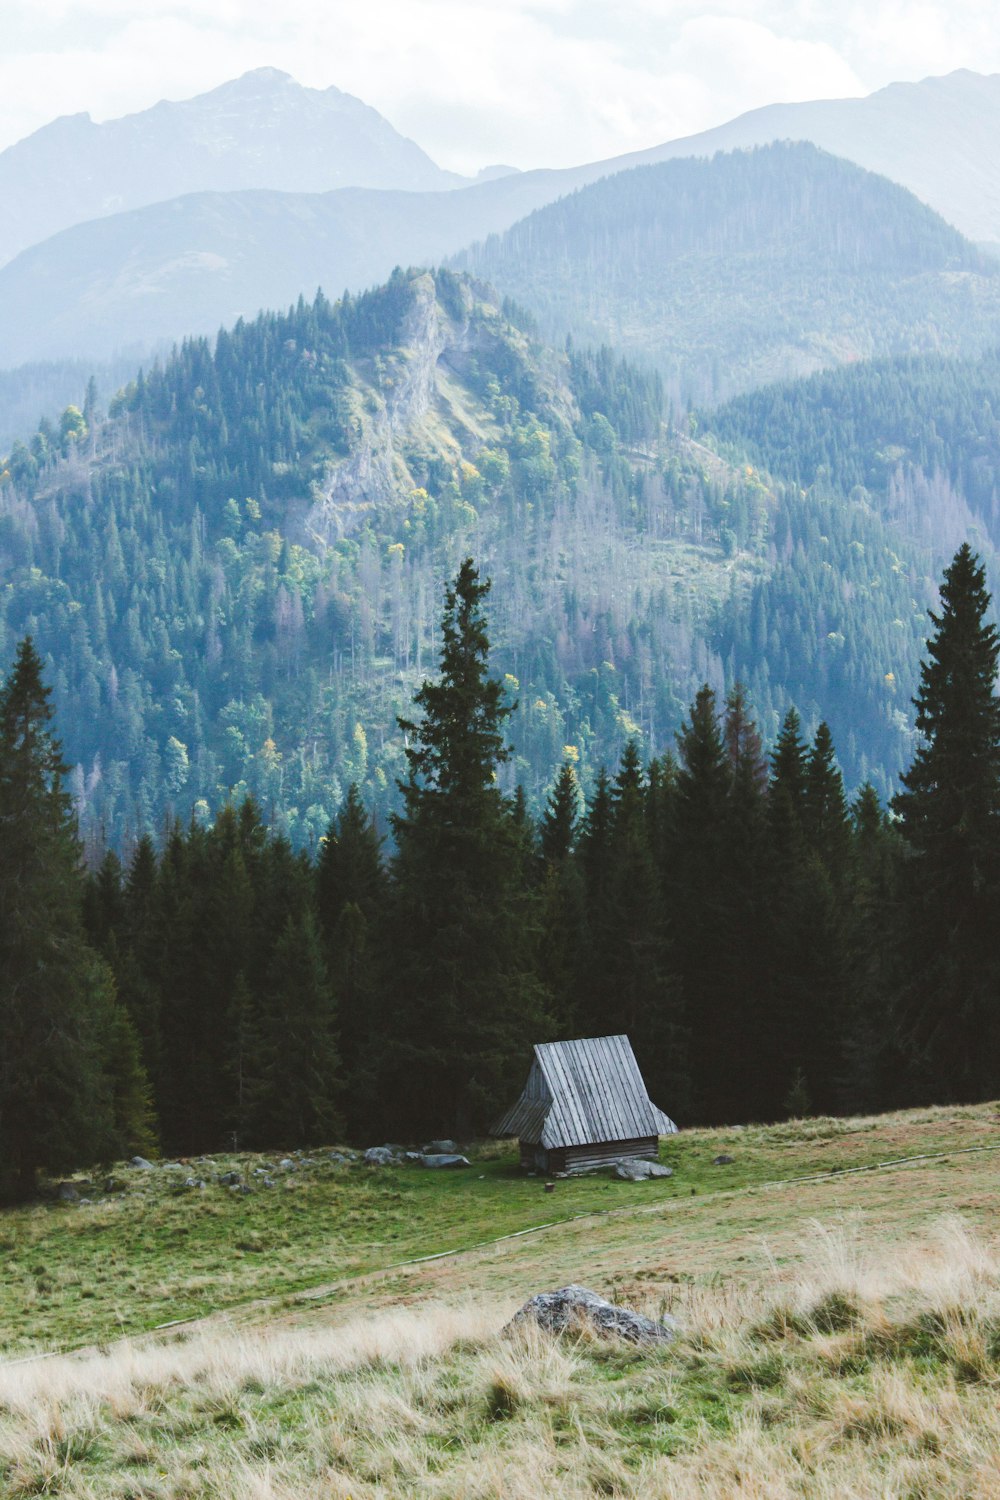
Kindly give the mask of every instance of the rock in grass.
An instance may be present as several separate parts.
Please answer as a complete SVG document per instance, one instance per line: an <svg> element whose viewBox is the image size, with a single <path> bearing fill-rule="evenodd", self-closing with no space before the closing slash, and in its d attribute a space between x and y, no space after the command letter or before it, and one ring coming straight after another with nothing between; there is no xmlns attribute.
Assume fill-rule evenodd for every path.
<svg viewBox="0 0 1000 1500"><path fill-rule="evenodd" d="M430 1168L459 1168L471 1166L471 1162L464 1156L459 1154L436 1153L430 1154L425 1153L420 1158L424 1166Z"/></svg>
<svg viewBox="0 0 1000 1500"><path fill-rule="evenodd" d="M365 1151L363 1160L366 1164L380 1166L392 1165L399 1161L404 1154L400 1148L389 1145L369 1148Z"/></svg>
<svg viewBox="0 0 1000 1500"><path fill-rule="evenodd" d="M57 1197L59 1202L75 1203L79 1201L79 1194L75 1186L70 1182L63 1182L59 1184L57 1191Z"/></svg>
<svg viewBox="0 0 1000 1500"><path fill-rule="evenodd" d="M623 1158L616 1163L614 1173L617 1178L628 1181L634 1182L656 1178L668 1178L673 1176L673 1169L656 1162L635 1158Z"/></svg>
<svg viewBox="0 0 1000 1500"><path fill-rule="evenodd" d="M536 1295L525 1304L505 1327L504 1332L511 1333L531 1323L552 1334L573 1333L588 1329L604 1337L622 1339L628 1342L644 1344L673 1340L679 1328L674 1320L666 1317L658 1323L631 1309L616 1306L589 1289L572 1283L560 1289Z"/></svg>
<svg viewBox="0 0 1000 1500"><path fill-rule="evenodd" d="M724 1153L716 1156L713 1160L713 1165L728 1165L733 1163L734 1159L731 1155L725 1154Z"/></svg>
<svg viewBox="0 0 1000 1500"><path fill-rule="evenodd" d="M134 1168L145 1170L153 1170L153 1163L147 1159L141 1156L135 1156L130 1159L129 1165Z"/></svg>
<svg viewBox="0 0 1000 1500"><path fill-rule="evenodd" d="M433 1141L423 1147L423 1155L459 1155L459 1148L456 1142L446 1139Z"/></svg>

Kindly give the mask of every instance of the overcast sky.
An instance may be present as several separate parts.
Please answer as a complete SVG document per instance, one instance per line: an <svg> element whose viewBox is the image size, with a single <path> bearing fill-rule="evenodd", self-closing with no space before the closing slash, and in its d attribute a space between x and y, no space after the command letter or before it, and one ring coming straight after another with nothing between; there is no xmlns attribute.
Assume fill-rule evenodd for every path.
<svg viewBox="0 0 1000 1500"><path fill-rule="evenodd" d="M0 148L62 114L88 110L96 121L139 110L163 98L187 98L260 65L279 67L314 88L335 85L371 103L444 166L467 172L490 163L561 166L609 156L707 128L763 103L865 94L894 80L916 79L966 66L982 72L1000 71L1000 25L991 0L724 0L703 5L690 0L17 0L15 0L0 0Z"/></svg>

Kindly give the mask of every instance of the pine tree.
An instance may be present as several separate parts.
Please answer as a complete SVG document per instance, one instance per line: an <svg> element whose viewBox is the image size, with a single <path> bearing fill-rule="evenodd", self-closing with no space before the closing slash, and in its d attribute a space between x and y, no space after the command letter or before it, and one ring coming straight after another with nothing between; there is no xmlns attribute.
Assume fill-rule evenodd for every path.
<svg viewBox="0 0 1000 1500"><path fill-rule="evenodd" d="M573 762L567 759L561 766L541 820L540 839L542 859L548 866L566 859L574 849L579 829L581 796L579 784Z"/></svg>
<svg viewBox="0 0 1000 1500"><path fill-rule="evenodd" d="M30 637L22 642L0 696L0 1085L0 1170L8 1190L30 1194L40 1169L61 1170L87 1160L107 1139L112 1129L105 1095L98 1023L100 1011L93 988L94 956L86 945L81 916L83 888L79 848L68 797L61 788L66 770L51 724L53 712L42 678L42 665Z"/></svg>
<svg viewBox="0 0 1000 1500"><path fill-rule="evenodd" d="M888 940L888 926L898 920L899 833L883 811L874 788L868 782L861 787L851 808L852 846L847 992L838 1105L849 1113L871 1111L903 1102L905 1095L899 1088L906 1071L892 1021L890 1002L896 988L893 943Z"/></svg>
<svg viewBox="0 0 1000 1500"><path fill-rule="evenodd" d="M995 696L1000 633L986 618L991 604L982 564L966 542L943 575L941 614L930 613L935 632L928 641L915 702L917 728L923 739L894 804L910 859L904 864L904 981L899 1014L918 1063L917 1085L922 1091L933 1086L936 1096L976 1099L994 1094L1000 1084L1000 972L996 940L1000 901L1000 700Z"/></svg>
<svg viewBox="0 0 1000 1500"><path fill-rule="evenodd" d="M849 833L843 789L828 728L822 724L810 749L803 740L800 719L794 708L787 712L774 750L768 800L770 837L770 911L772 926L772 1044L765 1072L768 1112L773 1114L799 1107L806 1094L818 1110L832 1108L843 1069L841 1051L844 1024L846 943L843 892L848 875Z"/></svg>
<svg viewBox="0 0 1000 1500"><path fill-rule="evenodd" d="M726 935L722 956L730 998L726 1044L718 1059L720 1095L726 1100L726 1117L737 1120L759 1118L769 1112L762 1087L773 1045L770 1023L772 1004L771 963L772 915L768 898L767 769L760 737L745 690L737 683L727 698L721 733L731 772L727 803L724 865L720 887L722 929Z"/></svg>
<svg viewBox="0 0 1000 1500"><path fill-rule="evenodd" d="M259 1078L255 1080L254 1135L260 1145L294 1147L332 1141L342 1133L343 1123L339 1107L342 1088L334 1002L315 920L307 910L299 919L289 918L273 952L260 1014Z"/></svg>
<svg viewBox="0 0 1000 1500"><path fill-rule="evenodd" d="M489 588L468 558L446 591L439 679L425 682L414 697L423 717L399 722L407 738L408 778L400 784L404 808L393 820L398 849L393 868L396 963L391 1020L386 1028L384 1078L386 1114L409 1131L448 1128L462 1135L484 1126L515 1084L526 1055L547 1025L534 966L536 937L532 899L523 882L523 839L497 783L497 769L510 757L504 727L514 707L505 702L503 684L488 674L489 639L483 604Z"/></svg>
<svg viewBox="0 0 1000 1500"><path fill-rule="evenodd" d="M320 849L316 875L317 903L321 926L330 941L346 904L355 904L363 913L368 924L377 920L385 899L385 875L381 858L381 840L362 800L359 787L352 781L339 813L332 821Z"/></svg>
<svg viewBox="0 0 1000 1500"><path fill-rule="evenodd" d="M739 1053L732 1029L733 1012L743 998L734 994L724 945L718 939L725 926L726 837L732 773L722 736L713 691L706 685L698 692L689 717L677 735L678 753L673 832L665 878L665 895L670 934L671 967L680 982L686 1023L691 1036L692 1098L697 1114L715 1120L726 1118L733 1104L726 1083L730 1057Z"/></svg>

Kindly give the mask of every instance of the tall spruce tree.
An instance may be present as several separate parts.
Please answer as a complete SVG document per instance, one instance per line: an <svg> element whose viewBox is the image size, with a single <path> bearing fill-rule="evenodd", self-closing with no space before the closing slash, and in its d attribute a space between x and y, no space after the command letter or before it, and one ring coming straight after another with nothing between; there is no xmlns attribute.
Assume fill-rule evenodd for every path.
<svg viewBox="0 0 1000 1500"><path fill-rule="evenodd" d="M259 1011L256 1029L258 1046L253 1084L252 1133L260 1145L293 1147L328 1142L340 1136L343 1126L339 1105L343 1082L337 1043L335 1007L315 919L307 910L297 919L290 916L275 946Z"/></svg>
<svg viewBox="0 0 1000 1500"><path fill-rule="evenodd" d="M581 962L587 929L583 878L576 852L580 829L582 797L574 766L568 759L560 768L540 823L540 913L539 976L550 998L553 1021L557 1035L567 1038L575 1033L580 1010Z"/></svg>
<svg viewBox="0 0 1000 1500"><path fill-rule="evenodd" d="M62 789L66 769L51 724L53 713L39 658L30 637L21 643L12 669L0 693L0 1183L6 1190L30 1195L40 1170L61 1170L86 1161L113 1137L114 1129L104 1075L99 1024L103 1009L95 978L97 960L86 944L81 914L83 889L79 847L68 797Z"/></svg>
<svg viewBox="0 0 1000 1500"><path fill-rule="evenodd" d="M1000 962L996 938L1000 906L1000 702L996 695L1000 632L987 618L991 603L982 564L966 542L943 575L940 614L930 613L934 631L928 642L915 701L917 728L923 738L893 806L910 856L903 869L904 939L900 1021L915 1058L915 1087L938 1097L976 1099L995 1094L1000 1084Z"/></svg>
<svg viewBox="0 0 1000 1500"><path fill-rule="evenodd" d="M523 835L497 782L497 770L510 756L504 729L512 710L500 681L489 674L489 638L483 604L489 590L471 558L464 561L445 596L439 678L425 683L414 696L420 719L399 721L407 740L408 778L400 783L404 810L393 819L398 851L393 865L395 961L392 1010L383 1040L383 1098L386 1120L410 1132L446 1128L465 1134L484 1127L515 1084L533 1043L545 1035L547 1020L535 968L536 937L532 896L524 887Z"/></svg>
<svg viewBox="0 0 1000 1500"><path fill-rule="evenodd" d="M732 1105L725 1078L729 1049L734 1045L730 1019L741 998L733 993L724 943L719 941L725 926L726 835L732 772L723 741L714 692L706 685L699 690L689 716L677 734L678 753L673 830L665 881L672 965L682 987L685 1017L690 1030L694 1109L704 1118L725 1119Z"/></svg>

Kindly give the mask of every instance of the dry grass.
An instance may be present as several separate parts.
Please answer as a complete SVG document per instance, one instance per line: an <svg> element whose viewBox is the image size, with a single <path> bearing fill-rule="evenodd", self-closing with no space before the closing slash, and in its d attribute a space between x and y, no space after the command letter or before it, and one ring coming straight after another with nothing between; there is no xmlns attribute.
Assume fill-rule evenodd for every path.
<svg viewBox="0 0 1000 1500"><path fill-rule="evenodd" d="M824 1500L985 1497L1000 1495L1000 1257L993 1246L951 1215L923 1235L895 1244L844 1221L803 1225L804 1250L793 1271L773 1263L754 1280L620 1285L618 1291L653 1312L668 1305L685 1328L676 1346L647 1353L594 1340L500 1335L510 1303L454 1303L355 1316L339 1327L215 1326L181 1337L122 1344L107 1351L0 1368L0 1493L7 1498L56 1494L90 1500L403 1500L530 1500L603 1495L661 1500L808 1497Z"/></svg>

